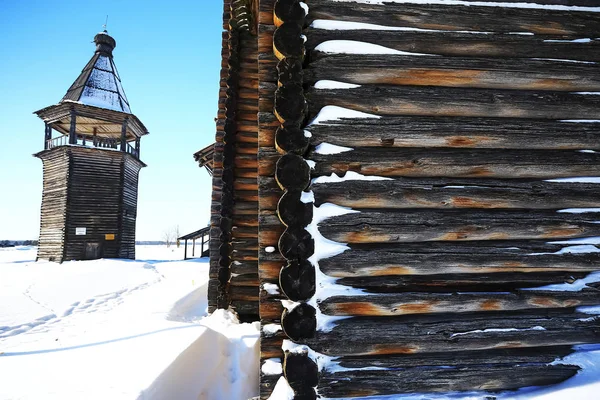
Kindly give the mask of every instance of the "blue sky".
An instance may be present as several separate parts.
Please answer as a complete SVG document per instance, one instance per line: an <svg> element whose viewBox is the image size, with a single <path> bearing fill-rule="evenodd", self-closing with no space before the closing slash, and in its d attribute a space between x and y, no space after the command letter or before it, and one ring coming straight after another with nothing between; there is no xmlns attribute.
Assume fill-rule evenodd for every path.
<svg viewBox="0 0 600 400"><path fill-rule="evenodd" d="M93 36L100 31L108 13L108 33L116 39L117 46L113 54L132 111L146 126L151 134L141 139L141 158L148 165L140 174L137 232L137 240L159 240L166 229L179 224L181 235L205 226L209 221L211 181L207 173L194 162L191 154L214 141L218 96L222 23L222 2L217 0L173 1L60 1L0 0L0 50L0 239L33 239L38 237L42 182L42 162L31 155L43 149L44 125L32 112L58 102L94 53Z"/></svg>

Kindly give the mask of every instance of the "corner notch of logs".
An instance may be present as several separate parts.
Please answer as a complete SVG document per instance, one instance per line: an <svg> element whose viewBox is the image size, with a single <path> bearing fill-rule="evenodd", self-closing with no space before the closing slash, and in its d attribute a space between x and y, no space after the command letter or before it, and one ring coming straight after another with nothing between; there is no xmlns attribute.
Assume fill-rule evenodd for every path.
<svg viewBox="0 0 600 400"><path fill-rule="evenodd" d="M284 192L278 203L277 212L280 221L286 228L279 240L279 250L288 263L281 268L279 283L282 292L289 300L300 303L284 311L281 318L283 331L294 343L315 337L316 332L316 309L306 302L314 295L316 282L315 267L307 260L314 252L314 240L305 228L312 220L312 202L306 203L302 201L302 192L310 186L310 168L303 157L307 151L310 142L302 129L307 116L307 105L302 84L303 80L303 63L305 52L304 44L305 39L302 33L306 12L298 0L278 0L274 7L274 23L277 28L273 36L273 51L279 62L277 66L278 81L274 104L274 114L280 123L275 139L275 147L281 155L276 165L275 176L277 183ZM318 382L318 368L306 351L296 352L285 351L284 376L294 393L294 400L312 400L318 398L315 389Z"/></svg>

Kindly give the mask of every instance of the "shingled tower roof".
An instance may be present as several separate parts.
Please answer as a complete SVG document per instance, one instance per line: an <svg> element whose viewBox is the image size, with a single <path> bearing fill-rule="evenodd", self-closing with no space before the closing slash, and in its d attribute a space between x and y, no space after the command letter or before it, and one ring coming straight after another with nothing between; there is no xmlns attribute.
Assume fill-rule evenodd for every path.
<svg viewBox="0 0 600 400"><path fill-rule="evenodd" d="M115 40L104 31L97 34L94 38L96 49L95 53L60 102L73 101L88 105L127 113L131 113L130 107L124 92L119 75L113 60L112 50L117 46Z"/></svg>

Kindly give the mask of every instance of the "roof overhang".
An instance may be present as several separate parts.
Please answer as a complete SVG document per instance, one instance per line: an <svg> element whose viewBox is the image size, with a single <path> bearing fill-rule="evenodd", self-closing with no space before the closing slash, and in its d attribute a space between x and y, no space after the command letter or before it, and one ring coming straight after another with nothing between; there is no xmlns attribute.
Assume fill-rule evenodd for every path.
<svg viewBox="0 0 600 400"><path fill-rule="evenodd" d="M76 115L100 121L122 125L124 120L127 118L127 124L128 132L136 137L140 137L149 133L144 125L135 115L84 104L67 100L56 105L50 106L34 112L39 117L45 122L52 125L54 129L64 134L69 134L68 130L64 126L64 120L70 119L71 111L75 111Z"/></svg>

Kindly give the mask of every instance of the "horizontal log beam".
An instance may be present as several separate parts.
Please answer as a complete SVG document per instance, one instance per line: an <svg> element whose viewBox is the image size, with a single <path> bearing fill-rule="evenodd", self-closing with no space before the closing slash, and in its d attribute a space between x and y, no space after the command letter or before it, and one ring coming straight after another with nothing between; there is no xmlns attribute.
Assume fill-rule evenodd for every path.
<svg viewBox="0 0 600 400"><path fill-rule="evenodd" d="M333 80L359 84L415 85L420 86L436 86L532 90L596 91L600 90L600 74L594 64L586 63L573 63L567 69L564 62L551 60L504 58L427 57L403 55L349 54L330 54L315 52L309 65L304 71L304 81L310 85L319 80Z"/></svg>
<svg viewBox="0 0 600 400"><path fill-rule="evenodd" d="M403 368L409 360L415 361L412 365L435 366L446 358L435 360L432 353L449 353L446 357L452 359L448 365L486 364L481 357L471 358L472 353L483 350L497 352L495 361L490 354L489 363L517 362L517 359L511 359L517 352L531 348L529 357L533 357L538 346L559 346L564 351L564 346L589 343L596 343L600 340L599 317L578 313L565 313L560 310L540 310L523 312L507 311L482 313L411 315L396 317L356 317L337 321L332 329L327 332L317 331L316 336L306 342L313 350L334 357L354 357L353 367L367 367L361 359L366 356L371 359L375 356L380 357L379 364L372 365L382 368ZM497 354L508 349L513 349L502 357ZM530 362L544 362L540 360L530 359ZM394 357L386 361L384 356ZM404 361L403 357L410 357Z"/></svg>
<svg viewBox="0 0 600 400"><path fill-rule="evenodd" d="M434 313L457 313L483 311L503 311L566 308L600 304L600 290L589 288L578 292L567 292L532 290L501 293L482 293L468 292L446 293L441 294L435 293L370 294L350 296L334 296L322 301L319 306L323 314L339 316L389 316Z"/></svg>
<svg viewBox="0 0 600 400"><path fill-rule="evenodd" d="M481 391L497 391L514 390L523 387L553 385L575 376L581 367L570 365L559 364L555 365L515 365L454 368L429 368L424 370L420 368L413 368L401 370L369 371L353 371L334 373L325 373L320 377L319 386L319 393L325 396L343 396L344 398L411 393L453 392L471 391L475 388ZM494 396L486 396L482 394L483 398L494 398Z"/></svg>
<svg viewBox="0 0 600 400"><path fill-rule="evenodd" d="M554 254L569 245L550 244L540 241L466 241L464 242L439 242L405 243L400 246L393 244L351 244L349 249L338 255L318 261L320 268L327 275L338 278L408 276L413 277L421 275L427 276L443 274L475 274L555 272L562 271L574 273L591 272L600 269L600 252Z"/></svg>
<svg viewBox="0 0 600 400"><path fill-rule="evenodd" d="M418 366L477 366L493 364L499 365L506 364L550 363L559 358L566 357L574 352L571 346L553 346L549 347L518 348L496 349L489 349L485 351L463 351L431 353L424 353L389 355L385 357L369 356L344 356L336 359L335 364L343 368L357 369L372 367L385 369L398 368L408 368Z"/></svg>
<svg viewBox="0 0 600 400"><path fill-rule="evenodd" d="M502 178L514 179L519 178L530 178L545 179L587 176L600 176L600 153L588 153L566 150L516 150L422 148L357 148L351 151L335 154L322 154L310 151L307 158L316 162L313 172L313 176L329 175L333 173L343 175L348 171L358 172L364 175L372 175L393 177ZM259 165L261 176L270 171L272 162L265 153Z"/></svg>
<svg viewBox="0 0 600 400"><path fill-rule="evenodd" d="M335 283L363 290L368 293L429 292L427 293L465 291L498 291L503 292L509 290L525 288L533 288L553 284L571 283L586 276L587 272L529 272L525 273L519 272L481 273L448 274L441 270L439 274L431 275L398 275L351 277L345 277L340 279Z"/></svg>
<svg viewBox="0 0 600 400"><path fill-rule="evenodd" d="M575 214L544 211L509 211L472 209L468 212L461 210L414 210L392 211L364 211L329 218L319 224L320 233L328 239L343 243L392 243L434 241L510 240L521 239L561 239L594 236L600 236L600 224L596 223L600 218L600 213L585 213Z"/></svg>
<svg viewBox="0 0 600 400"><path fill-rule="evenodd" d="M311 0L309 16L310 20L318 19L337 20L376 24L380 25L456 31L465 31L463 30L507 33L516 32L532 32L538 34L573 35L581 37L589 35L600 36L600 16L596 13L562 10L502 7L490 7L475 5L454 5L432 4L390 3L384 4L342 3L330 0ZM597 3L582 3L586 5L598 6Z"/></svg>
<svg viewBox="0 0 600 400"><path fill-rule="evenodd" d="M306 129L312 133L311 144L316 145L324 142L347 147L450 147L511 149L600 149L600 142L597 135L600 131L600 123L584 123L502 118L476 118L409 116L399 117L385 116L381 118L351 119L343 119L310 126ZM352 130L352 135L348 135L348 130Z"/></svg>
<svg viewBox="0 0 600 400"><path fill-rule="evenodd" d="M305 92L309 106L309 116L315 116L324 106L333 105L379 115L410 115L433 116L490 117L539 119L600 119L600 96L573 92L525 91L418 86L387 86L365 85L357 88L347 89L318 89L312 88Z"/></svg>
<svg viewBox="0 0 600 400"><path fill-rule="evenodd" d="M531 35L474 34L470 33L407 31L400 32L391 30L327 30L310 28L304 31L307 38L306 46L307 50L320 50L318 45L326 41L337 40L346 40L364 42L382 46L392 49L412 53L416 55L483 58L487 57L510 58L536 58L565 60L565 64L575 61L600 62L600 56L597 52L600 42L595 40L574 42L562 37L547 37Z"/></svg>
<svg viewBox="0 0 600 400"><path fill-rule="evenodd" d="M516 182L508 180L460 179L413 179L399 178L395 180L377 181L365 181L355 180L317 184L311 186L317 207L324 203L333 203L344 207L367 209L428 208L441 208L445 209L460 208L544 209L587 208L600 207L600 185L596 184L534 181Z"/></svg>

